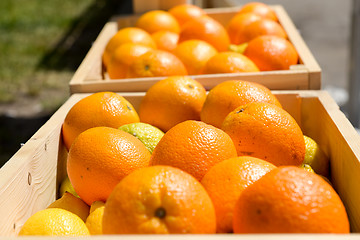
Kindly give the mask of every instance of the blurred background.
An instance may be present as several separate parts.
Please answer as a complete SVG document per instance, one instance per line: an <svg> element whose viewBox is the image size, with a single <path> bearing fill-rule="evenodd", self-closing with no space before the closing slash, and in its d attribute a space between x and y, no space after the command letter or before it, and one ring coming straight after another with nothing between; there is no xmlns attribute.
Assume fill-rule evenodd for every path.
<svg viewBox="0 0 360 240"><path fill-rule="evenodd" d="M66 100L69 96L69 81L104 25L114 15L133 14L133 2L129 0L53 0L49 1L37 0L0 0L0 167L27 141ZM350 79L351 67L353 60L351 42L354 38L352 28L353 2L349 0L335 1L320 0L316 1L308 0L297 1L283 0L263 0L268 4L279 4L284 7L319 64L322 70L322 89L327 90L339 105L344 113L348 115L349 109L350 89L354 89L354 84ZM250 1L243 0L202 0L189 1L204 8L238 6Z"/></svg>

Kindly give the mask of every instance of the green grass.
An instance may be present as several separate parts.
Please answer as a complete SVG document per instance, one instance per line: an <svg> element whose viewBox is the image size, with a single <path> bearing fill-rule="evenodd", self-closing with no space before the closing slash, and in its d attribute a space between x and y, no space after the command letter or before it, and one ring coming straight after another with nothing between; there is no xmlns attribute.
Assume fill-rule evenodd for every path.
<svg viewBox="0 0 360 240"><path fill-rule="evenodd" d="M41 69L37 67L40 60L56 43L63 35L67 28L69 28L73 22L78 17L92 4L93 0L53 0L49 1L37 0L0 0L0 50L1 54L0 63L0 102L4 102L15 101L19 93L32 96L38 96L44 87L54 87L64 89L62 85L66 83L69 77L71 77L72 70L65 70L58 74L59 80L55 80L61 85L54 85L50 82L54 81L46 77L49 70ZM52 77L58 78L54 74Z"/></svg>
<svg viewBox="0 0 360 240"><path fill-rule="evenodd" d="M106 22L115 14L131 13L131 0L125 0L0 0L0 167L19 148L20 144L26 142L39 127L38 116L43 122L47 119L41 116L50 116L69 96L69 83L74 73L83 59ZM8 110L18 109L21 105L21 111L26 110L28 115L19 115L7 114ZM31 113L31 106L38 106L42 107L41 112ZM32 119L37 125L29 126ZM12 121L13 117L18 118Z"/></svg>
<svg viewBox="0 0 360 240"><path fill-rule="evenodd" d="M40 0L0 0L0 7L0 104L16 101L19 96L35 97L45 101L43 93L48 90L57 90L58 95L67 96L69 81L105 23L115 12L121 1L111 0L52 0L48 1Z"/></svg>

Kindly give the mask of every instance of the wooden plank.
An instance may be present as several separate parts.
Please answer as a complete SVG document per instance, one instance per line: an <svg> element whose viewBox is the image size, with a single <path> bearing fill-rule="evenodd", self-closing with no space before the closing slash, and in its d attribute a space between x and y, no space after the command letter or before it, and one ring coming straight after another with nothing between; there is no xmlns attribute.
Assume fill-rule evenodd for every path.
<svg viewBox="0 0 360 240"><path fill-rule="evenodd" d="M212 234L214 235L206 234L184 234L162 235L153 235L145 234L143 235L100 235L88 237L81 237L81 239L111 240L115 240L120 238L123 240L132 240L136 239L145 240L163 240L167 239L176 240L217 240L221 239L232 240L306 240L310 239L323 240L353 240L360 239L360 234ZM41 240L47 239L49 238L38 236L25 237L18 237L22 239ZM53 239L62 240L68 240L70 237L52 237ZM5 237L4 238L0 237L0 239L9 239Z"/></svg>
<svg viewBox="0 0 360 240"><path fill-rule="evenodd" d="M264 85L271 89L284 90L297 90L308 89L308 71L300 68L295 70L279 71L274 71L255 73L224 74L198 75L190 76L199 82L208 90L209 90L221 82L229 80L242 80L259 83ZM71 93L81 92L85 92L87 93L101 91L112 91L127 92L125 91L142 92L147 91L151 86L164 77L155 77L153 78L145 78L123 79L114 80L110 79L106 79L101 81L87 81L86 84L80 83L73 83L71 86Z"/></svg>
<svg viewBox="0 0 360 240"><path fill-rule="evenodd" d="M1 215L0 222L0 235L15 235L21 227L26 219L39 210L43 209L55 200L57 187L58 160L60 143L59 140L61 129L61 125L66 114L74 102L79 100L73 97L72 100L67 102L50 118L48 122L33 135L24 145L0 170L0 211Z"/></svg>

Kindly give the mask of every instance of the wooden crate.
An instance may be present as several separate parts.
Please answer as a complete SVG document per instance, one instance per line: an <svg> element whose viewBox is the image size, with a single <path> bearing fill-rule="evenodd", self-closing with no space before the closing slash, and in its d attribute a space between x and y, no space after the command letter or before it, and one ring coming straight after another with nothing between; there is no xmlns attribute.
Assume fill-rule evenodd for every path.
<svg viewBox="0 0 360 240"><path fill-rule="evenodd" d="M74 104L88 94L73 94L69 99L0 170L0 236L12 236L16 235L25 221L35 212L45 208L55 200L59 184L65 175L65 166L67 153L61 139L61 126L68 111ZM321 147L331 158L331 181L344 202L349 216L352 233L360 232L360 196L359 192L360 186L360 137L342 112L327 92L315 90L295 91L274 91L283 106L299 123L304 133L317 141ZM120 93L138 109L139 104L145 93L137 92L131 93ZM226 237L233 238L241 237L239 235L228 234L220 236L216 235L207 237L218 239ZM255 239L267 239L270 235L260 235ZM306 238L310 236L295 235L299 238ZM248 235L241 235L242 239L248 239ZM339 239L346 236L335 236L330 236ZM121 237L127 239L126 235ZM276 235L276 239L281 237ZM178 239L183 237L177 236Z"/></svg>
<svg viewBox="0 0 360 240"><path fill-rule="evenodd" d="M321 88L321 70L317 62L288 15L281 5L274 5L272 6L276 13L280 23L284 28L288 35L289 39L295 47L300 57L300 64L291 66L290 70L272 71L266 71L250 73L242 73L220 74L197 75L191 76L204 85L206 89L210 89L218 83L222 81L236 79L257 82L262 84L273 90L293 90L312 89L317 90ZM102 65L102 55L107 43L110 39L119 29L134 25L140 15L132 15L130 16L116 17L111 21L106 24L76 72L70 82L70 89L71 93L81 93L103 91L132 91L145 91L157 81L164 77L158 77L123 79L109 79ZM214 18L224 25L226 25L239 9L239 7L232 7L230 8L221 8L205 9L209 16Z"/></svg>

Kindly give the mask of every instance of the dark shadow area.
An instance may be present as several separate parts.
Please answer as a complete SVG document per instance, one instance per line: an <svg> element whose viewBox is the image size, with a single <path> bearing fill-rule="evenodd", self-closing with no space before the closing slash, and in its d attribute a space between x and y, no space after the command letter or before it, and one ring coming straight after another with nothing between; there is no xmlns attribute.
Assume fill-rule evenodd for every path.
<svg viewBox="0 0 360 240"><path fill-rule="evenodd" d="M88 51L107 21L115 15L129 14L132 13L132 0L94 0L92 5L89 6L78 18L74 19L70 27L64 31L64 35L55 45L51 47L38 64L37 69L53 70L57 71L70 70L75 72L77 68L81 63ZM51 117L52 113L27 117L22 117L0 116L0 168L18 151L22 144L29 140L34 133Z"/></svg>
<svg viewBox="0 0 360 240"><path fill-rule="evenodd" d="M2 167L21 146L24 143L29 140L40 127L49 119L50 115L40 115L42 116L24 117L20 117L0 116L0 132L0 167Z"/></svg>
<svg viewBox="0 0 360 240"><path fill-rule="evenodd" d="M43 69L62 70L66 69L75 71L82 61L105 24L111 17L115 15L128 14L132 13L132 0L97 0L77 18L73 20L71 26L65 33L58 43L54 46L46 53L38 64L37 69Z"/></svg>

